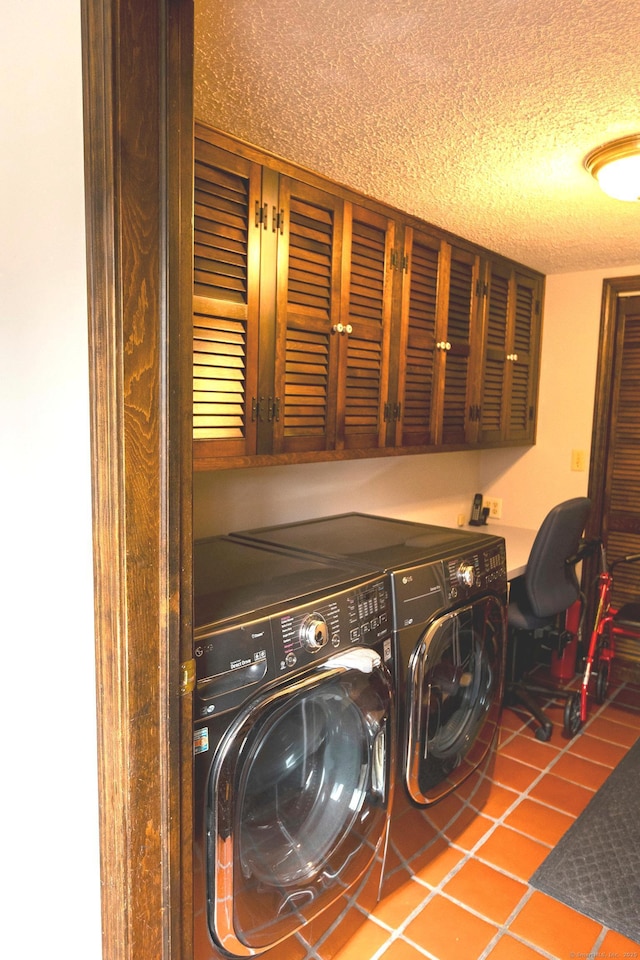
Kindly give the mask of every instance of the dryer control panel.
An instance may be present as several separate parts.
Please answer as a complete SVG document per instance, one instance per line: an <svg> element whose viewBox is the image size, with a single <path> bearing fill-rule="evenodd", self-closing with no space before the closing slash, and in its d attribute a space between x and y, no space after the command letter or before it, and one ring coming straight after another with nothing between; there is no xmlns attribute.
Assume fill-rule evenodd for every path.
<svg viewBox="0 0 640 960"><path fill-rule="evenodd" d="M355 645L366 646L380 644L380 650L386 662L391 659L392 613L388 577L381 575L361 584L318 599L314 602L285 608L279 613L246 623L210 631L197 631L194 640L194 657L196 664L195 716L199 718L216 715L237 707L267 684Z"/></svg>
<svg viewBox="0 0 640 960"><path fill-rule="evenodd" d="M504 540L497 538L494 542L475 551L455 555L447 559L433 561L396 571L393 575L393 592L396 625L398 629L426 622L438 613L460 602L466 602L488 593L495 595L501 602L506 603L507 588L506 561Z"/></svg>

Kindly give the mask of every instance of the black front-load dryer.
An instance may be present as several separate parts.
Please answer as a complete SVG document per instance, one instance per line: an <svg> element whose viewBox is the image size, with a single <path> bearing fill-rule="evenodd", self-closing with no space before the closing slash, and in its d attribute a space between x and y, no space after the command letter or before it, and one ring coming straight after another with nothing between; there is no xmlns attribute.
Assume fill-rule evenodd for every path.
<svg viewBox="0 0 640 960"><path fill-rule="evenodd" d="M197 541L194 548L196 686L194 704L194 960L252 956L266 952L276 960L285 942L382 865L382 853L390 819L394 772L393 742L394 694L391 601L387 577L346 560L332 561L220 537Z"/></svg>

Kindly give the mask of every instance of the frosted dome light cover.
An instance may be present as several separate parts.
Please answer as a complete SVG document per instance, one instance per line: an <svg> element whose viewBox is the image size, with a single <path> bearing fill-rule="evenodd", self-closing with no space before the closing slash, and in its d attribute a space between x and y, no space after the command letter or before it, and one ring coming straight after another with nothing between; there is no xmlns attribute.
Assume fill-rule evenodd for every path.
<svg viewBox="0 0 640 960"><path fill-rule="evenodd" d="M638 201L640 197L640 133L610 142L592 151L585 159L584 164L586 168L597 180L602 190L608 195L616 199L627 201Z"/></svg>

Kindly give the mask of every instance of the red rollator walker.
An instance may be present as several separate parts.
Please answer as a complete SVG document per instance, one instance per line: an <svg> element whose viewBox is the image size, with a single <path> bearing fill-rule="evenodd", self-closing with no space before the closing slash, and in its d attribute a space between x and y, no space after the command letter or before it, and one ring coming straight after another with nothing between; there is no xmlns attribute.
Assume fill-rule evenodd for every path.
<svg viewBox="0 0 640 960"><path fill-rule="evenodd" d="M565 732L573 737L587 719L589 690L593 687L596 703L602 704L606 698L611 670L611 664L615 654L615 640L622 637L637 642L640 650L640 602L629 602L618 608L611 605L611 597L614 580L613 571L620 564L634 563L640 559L640 553L628 555L608 564L604 545L601 540L588 542L580 553L582 557L593 548L599 548L600 560L600 571L596 579L597 601L595 619L585 660L585 667L580 687L567 701L564 720Z"/></svg>

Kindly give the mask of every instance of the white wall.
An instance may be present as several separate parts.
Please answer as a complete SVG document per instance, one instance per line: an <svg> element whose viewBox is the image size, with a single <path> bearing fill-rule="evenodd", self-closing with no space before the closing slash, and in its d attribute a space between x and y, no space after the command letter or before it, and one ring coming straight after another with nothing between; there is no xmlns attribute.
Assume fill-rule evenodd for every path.
<svg viewBox="0 0 640 960"><path fill-rule="evenodd" d="M0 53L2 93L0 172L0 413L2 445L1 626L4 665L1 697L2 775L1 855L3 924L0 930L0 955L29 960L46 956L96 960L101 956L97 794L93 611L84 228L80 6L78 0L25 0L3 7Z"/></svg>
<svg viewBox="0 0 640 960"><path fill-rule="evenodd" d="M194 532L198 537L269 524L353 511L365 512L454 526L460 513L468 519L473 493L477 490L480 453L442 453L363 460L222 471L196 474L194 480Z"/></svg>
<svg viewBox="0 0 640 960"><path fill-rule="evenodd" d="M537 444L531 448L482 452L479 481L485 494L503 498L503 523L518 526L536 528L552 506L564 499L588 493L588 473L598 354L603 279L640 274L640 264L624 268L548 276L546 281ZM571 471L571 453L574 449L586 451L586 471Z"/></svg>

